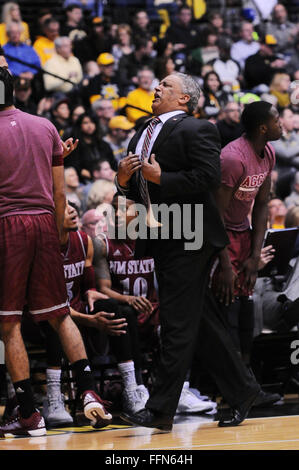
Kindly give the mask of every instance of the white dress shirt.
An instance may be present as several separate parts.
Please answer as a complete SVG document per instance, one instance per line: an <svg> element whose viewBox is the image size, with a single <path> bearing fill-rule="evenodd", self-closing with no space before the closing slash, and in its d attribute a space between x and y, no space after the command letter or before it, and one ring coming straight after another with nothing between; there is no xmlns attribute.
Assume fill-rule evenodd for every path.
<svg viewBox="0 0 299 470"><path fill-rule="evenodd" d="M155 128L149 145L147 158L151 155L151 150L153 146L155 141L159 134L165 122L172 117L176 115L184 113L184 111L176 110L177 111L173 111L165 113L164 113L158 116L161 121ZM143 145L147 131L147 127L146 127L143 132L137 144L135 152L137 155L141 156L141 153Z"/></svg>
<svg viewBox="0 0 299 470"><path fill-rule="evenodd" d="M177 110L165 113L158 116L161 121L155 128L149 145L147 157L149 157L151 153L151 150L165 122L169 119L177 115L184 113L185 112L180 110ZM135 150L135 154L141 156L142 147L144 142L147 130L147 126L142 133L139 139ZM114 180L118 191L125 196L129 192L129 188L124 188L119 185L118 180L116 175Z"/></svg>

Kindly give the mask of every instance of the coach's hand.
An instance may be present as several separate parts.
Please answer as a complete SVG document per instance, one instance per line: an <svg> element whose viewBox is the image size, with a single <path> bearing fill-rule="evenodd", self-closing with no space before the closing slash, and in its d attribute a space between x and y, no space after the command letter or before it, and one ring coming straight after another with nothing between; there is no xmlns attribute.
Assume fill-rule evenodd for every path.
<svg viewBox="0 0 299 470"><path fill-rule="evenodd" d="M155 158L155 154L152 154L150 158L150 164L149 162L149 158L144 159L142 163L142 173L145 179L149 181L159 185L160 184L161 172L161 168L159 164L156 160Z"/></svg>
<svg viewBox="0 0 299 470"><path fill-rule="evenodd" d="M133 174L141 168L141 162L138 155L136 154L132 154L132 152L129 152L128 156L122 159L119 163L117 175L117 180L120 186L125 187L123 188L127 187L128 183L131 178Z"/></svg>

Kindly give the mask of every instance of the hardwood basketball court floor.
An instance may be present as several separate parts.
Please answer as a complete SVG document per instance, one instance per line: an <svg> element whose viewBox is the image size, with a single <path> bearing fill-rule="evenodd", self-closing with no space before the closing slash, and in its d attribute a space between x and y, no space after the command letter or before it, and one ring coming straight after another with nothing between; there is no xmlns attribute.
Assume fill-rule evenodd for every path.
<svg viewBox="0 0 299 470"><path fill-rule="evenodd" d="M116 423L102 430L95 430L89 426L85 426L69 428L60 428L48 430L46 436L27 438L19 437L0 439L0 450L44 450L48 451L65 450L96 450L107 451L107 456L112 451L125 451L143 450L154 451L161 450L171 452L177 451L220 450L299 450L299 405L298 400L292 402L276 405L264 410L253 410L248 419L239 426L234 428L219 428L215 417L194 415L190 416L176 416L172 433L166 433L145 428L127 426L116 419Z"/></svg>

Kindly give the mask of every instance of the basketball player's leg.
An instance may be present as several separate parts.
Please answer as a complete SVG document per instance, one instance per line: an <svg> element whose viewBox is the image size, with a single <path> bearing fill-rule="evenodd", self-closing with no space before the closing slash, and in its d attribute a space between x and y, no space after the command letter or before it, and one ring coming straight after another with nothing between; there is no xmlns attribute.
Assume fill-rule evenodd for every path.
<svg viewBox="0 0 299 470"><path fill-rule="evenodd" d="M32 263L28 293L28 301L30 313L35 321L48 321L58 334L64 352L74 371L77 386L78 396L82 396L85 415L91 419L96 418L97 422L93 423L96 427L103 427L111 422L112 416L106 412L101 400L94 392L95 388L94 382L82 337L77 327L69 314L66 287L62 263L58 236L54 218L48 214L36 218L36 254ZM99 412L98 418L94 415ZM45 282L40 282L41 278Z"/></svg>
<svg viewBox="0 0 299 470"><path fill-rule="evenodd" d="M8 372L11 377L16 394L19 410L18 420L0 427L0 435L6 435L6 433L21 435L43 435L46 431L43 419L35 409L32 389L30 382L30 374L28 358L21 332L21 319L26 299L26 288L31 267L31 261L34 251L34 232L31 216L12 216L0 219L0 249L1 253L0 262L0 326L1 336L5 346L5 359Z"/></svg>

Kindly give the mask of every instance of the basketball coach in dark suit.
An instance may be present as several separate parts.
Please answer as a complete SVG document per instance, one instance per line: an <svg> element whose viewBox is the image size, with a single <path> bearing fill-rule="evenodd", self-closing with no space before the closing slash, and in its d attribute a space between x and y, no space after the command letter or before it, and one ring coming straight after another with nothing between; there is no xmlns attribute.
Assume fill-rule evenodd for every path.
<svg viewBox="0 0 299 470"><path fill-rule="evenodd" d="M169 239L146 239L146 254L151 254L154 258L159 290L161 334L161 355L155 383L145 409L133 415L120 415L125 421L142 426L155 427L166 431L170 431L184 381L189 368L201 325L208 336L209 325L200 323L211 266L216 254L229 242L211 193L220 185L220 139L216 126L205 120L198 120L191 116L200 96L200 88L190 76L178 73L173 73L162 80L156 88L152 107L155 118L141 128L135 135L129 145L129 155L120 162L116 180L117 189L129 198L144 204L149 210L149 202L153 208L163 203L169 207L176 203L181 209L181 215L187 206L190 211L189 221L193 231L197 233L203 230L203 246L187 246L184 234L178 240L171 225ZM226 365L229 370L229 388L234 380L231 375L237 373L239 382L235 390L243 400L248 410L260 388L256 383L251 384L251 378L244 377L241 362L238 357L230 358L236 353L226 352L222 355L228 360ZM231 341L219 349L212 342L218 342L217 336L227 333L220 328L212 334L208 344L208 338L201 338L205 342L204 353L212 355L211 368L222 369L222 375L228 373L221 364L222 358L216 355L224 348L233 348ZM196 208L203 206L203 221L199 225L196 216ZM144 240L137 241L136 248L144 247Z"/></svg>

